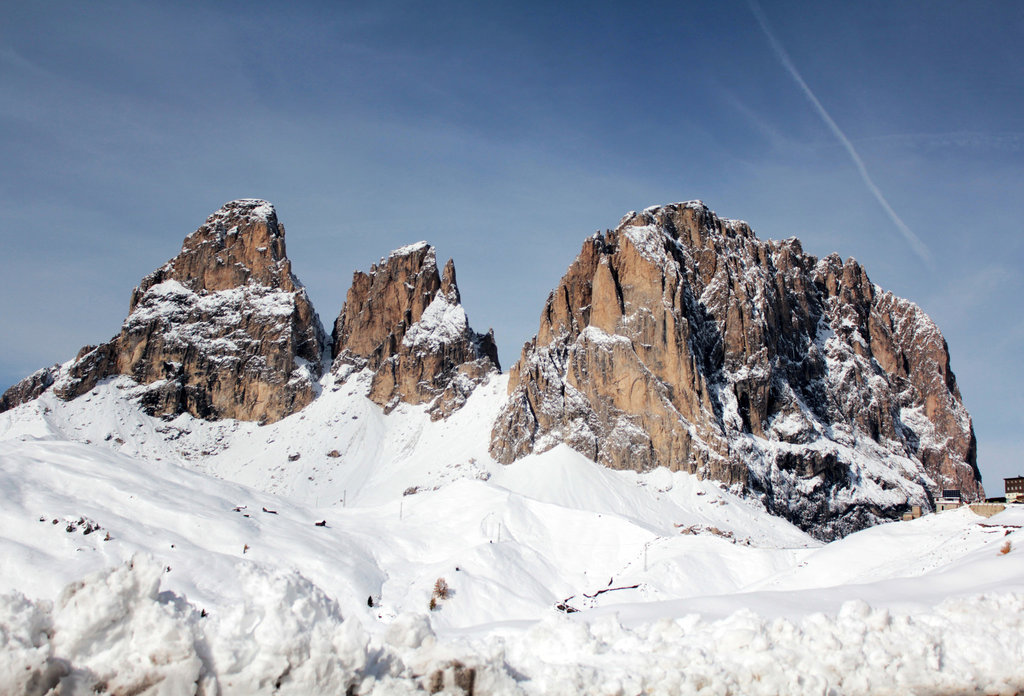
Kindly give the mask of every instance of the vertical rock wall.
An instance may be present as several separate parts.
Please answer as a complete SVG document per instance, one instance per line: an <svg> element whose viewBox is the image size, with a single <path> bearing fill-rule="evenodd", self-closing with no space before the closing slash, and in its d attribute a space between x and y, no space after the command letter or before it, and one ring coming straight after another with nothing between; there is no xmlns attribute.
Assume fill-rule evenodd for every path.
<svg viewBox="0 0 1024 696"><path fill-rule="evenodd" d="M469 326L457 286L454 265L449 259L442 274L438 273L434 248L423 242L396 250L371 268L369 273L355 272L344 306L334 325L332 352L335 373L342 377L355 370L369 367L374 373L368 397L389 411L401 402L413 404L428 403L433 419L445 417L462 406L474 388L490 374L500 370L493 332L477 335Z"/></svg>
<svg viewBox="0 0 1024 696"><path fill-rule="evenodd" d="M972 425L959 395L942 335L920 308L874 286L857 262L804 255L798 240L759 241L744 222L720 219L699 201L653 208L626 216L613 231L590 238L546 303L536 337L524 347L521 359L511 370L508 400L493 429L491 454L504 463L563 442L608 467L644 470L660 465L720 480L759 496L771 511L789 518L822 537L836 536L896 515L911 504L929 505L929 495L942 488L959 488L969 500L982 496Z"/></svg>

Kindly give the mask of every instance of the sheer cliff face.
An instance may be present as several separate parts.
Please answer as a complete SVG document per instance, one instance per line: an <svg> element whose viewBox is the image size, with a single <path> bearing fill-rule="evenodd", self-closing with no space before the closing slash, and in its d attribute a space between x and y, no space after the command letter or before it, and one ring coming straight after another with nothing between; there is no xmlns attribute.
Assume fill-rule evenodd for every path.
<svg viewBox="0 0 1024 696"><path fill-rule="evenodd" d="M370 368L374 373L368 397L389 411L400 402L415 404L430 403L428 409L434 419L445 417L463 405L475 386L491 374L500 370L493 332L479 335L470 329L457 286L454 265L449 259L442 274L438 273L434 248L422 242L395 251L372 267L369 273L355 272L344 306L334 325L332 353L334 373L343 379L356 370Z"/></svg>
<svg viewBox="0 0 1024 696"><path fill-rule="evenodd" d="M982 495L971 422L958 392L942 334L920 308L873 285L857 262L830 256L820 260L803 253L798 240L759 241L745 223L720 219L698 201L655 208L626 216L615 230L589 238L541 313L540 329L511 370L508 401L493 428L491 452L502 463L564 443L608 467L643 470L662 465L734 484L762 498L767 508L826 538L840 535L895 515L909 504L929 505L928 495L942 488L960 488L969 500Z"/></svg>
<svg viewBox="0 0 1024 696"><path fill-rule="evenodd" d="M292 274L285 252L284 230L272 205L264 201L248 199L227 203L185 240L180 255L146 277L132 293L129 313L118 335L105 344L83 348L73 363L48 373L57 395L67 400L88 392L104 377L124 374L149 387L141 397L141 405L154 416L187 412L202 418L233 418L272 422L300 409L313 399L320 372L324 332L303 287ZM36 387L46 382L37 374L30 377Z"/></svg>

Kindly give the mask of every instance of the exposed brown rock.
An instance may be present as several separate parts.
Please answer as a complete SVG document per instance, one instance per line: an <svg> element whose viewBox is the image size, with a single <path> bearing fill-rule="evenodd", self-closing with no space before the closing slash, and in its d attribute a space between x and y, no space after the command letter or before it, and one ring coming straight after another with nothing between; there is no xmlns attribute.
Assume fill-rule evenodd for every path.
<svg viewBox="0 0 1024 696"><path fill-rule="evenodd" d="M0 398L0 412L4 412L16 406L34 399L39 396L54 383L55 378L59 371L60 365L38 370L11 387Z"/></svg>
<svg viewBox="0 0 1024 696"><path fill-rule="evenodd" d="M83 348L74 361L61 371L53 388L58 396L69 400L94 388L101 378L125 374L148 388L141 397L141 404L154 416L187 412L199 417L275 421L302 408L312 400L320 372L324 332L303 287L292 274L285 252L284 227L278 223L274 207L265 201L249 199L227 203L185 240L180 255L144 278L131 295L130 312L119 334L103 345Z"/></svg>
<svg viewBox="0 0 1024 696"><path fill-rule="evenodd" d="M433 419L445 417L462 406L474 388L491 373L500 370L493 332L478 335L470 329L457 287L454 264L449 259L441 276L438 272L434 247L422 242L395 251L372 267L369 273L356 272L341 313L335 323L332 348L335 374L344 379L355 370L368 368L374 371L368 398L390 410L400 402L415 404L431 402L430 411Z"/></svg>
<svg viewBox="0 0 1024 696"><path fill-rule="evenodd" d="M943 336L921 309L874 286L856 261L805 255L797 240L759 241L745 223L720 219L698 201L628 214L614 231L591 237L546 303L537 332L510 373L509 398L492 432L491 454L504 463L563 442L608 467L643 470L661 465L714 478L761 497L767 507L825 538L845 533L898 513L909 504L928 504L928 495L941 488L958 488L971 500L982 497L972 425L957 390Z"/></svg>

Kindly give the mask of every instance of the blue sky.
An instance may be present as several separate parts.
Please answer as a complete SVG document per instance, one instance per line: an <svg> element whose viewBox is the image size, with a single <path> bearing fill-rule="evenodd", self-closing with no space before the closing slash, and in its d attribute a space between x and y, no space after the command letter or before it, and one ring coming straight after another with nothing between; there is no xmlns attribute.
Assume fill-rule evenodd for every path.
<svg viewBox="0 0 1024 696"><path fill-rule="evenodd" d="M800 237L809 253L858 258L874 282L920 304L938 322L950 345L953 368L978 433L980 465L989 494L1002 494L1002 477L1024 472L1024 379L1021 366L1024 282L1024 4L1005 2L728 2L710 3L453 3L155 3L7 2L0 5L0 203L2 211L0 388L116 333L138 279L177 253L182 239L227 199L258 196L273 201L288 232L288 254L328 327L340 309L354 269L363 269L395 247L424 238L455 259L467 312L478 331L494 326L505 368L534 331L544 299L592 231L613 227L625 211L699 197L722 216L747 219L761 238Z"/></svg>

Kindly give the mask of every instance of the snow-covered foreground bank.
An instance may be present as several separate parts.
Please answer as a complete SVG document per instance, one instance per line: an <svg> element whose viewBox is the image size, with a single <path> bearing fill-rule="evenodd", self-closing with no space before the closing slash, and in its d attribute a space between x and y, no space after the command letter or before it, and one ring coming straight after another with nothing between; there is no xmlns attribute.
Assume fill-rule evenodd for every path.
<svg viewBox="0 0 1024 696"><path fill-rule="evenodd" d="M448 421L432 423L422 410L402 406L388 417L361 396L359 378L337 388L328 381L323 396L305 410L274 425L149 419L130 403L131 382L114 380L70 404L46 396L0 417L0 694L43 693L59 683L59 693L402 693L437 687L479 693L809 693L1013 693L1024 690L1024 511L1012 509L988 520L963 510L877 527L826 545L711 482L660 469L643 475L605 470L563 447L503 468L487 457L488 426L504 393L504 380L495 378ZM440 578L449 591L434 592Z"/></svg>
<svg viewBox="0 0 1024 696"><path fill-rule="evenodd" d="M16 595L0 596L0 676L5 694L42 694L60 683L62 693L246 694L259 693L409 693L442 687L503 694L798 694L1017 693L1024 687L1019 661L1024 649L1024 597L1010 594L947 600L925 611L877 609L862 601L848 601L835 615L812 614L796 619L766 619L745 608L720 621L705 621L695 614L627 627L613 615L584 621L552 613L521 631L478 632L474 638L437 638L426 615L402 615L380 635L370 635L355 618L344 618L336 602L298 574L269 570L252 563L239 566L236 578L246 601L205 616L183 597L158 590L163 568L149 560L138 560L68 586L53 606Z"/></svg>

